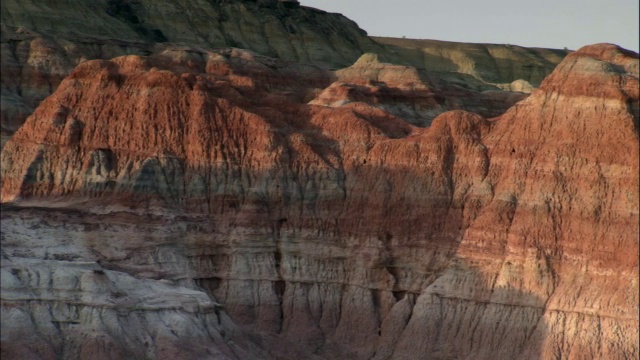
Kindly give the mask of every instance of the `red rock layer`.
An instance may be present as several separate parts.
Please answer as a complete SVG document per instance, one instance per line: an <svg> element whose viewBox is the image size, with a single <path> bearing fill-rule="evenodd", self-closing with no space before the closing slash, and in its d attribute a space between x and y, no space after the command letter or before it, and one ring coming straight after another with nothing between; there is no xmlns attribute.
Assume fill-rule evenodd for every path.
<svg viewBox="0 0 640 360"><path fill-rule="evenodd" d="M337 107L305 105L332 81L324 72L239 51L216 53L169 51L146 58L130 56L81 64L35 112L2 152L2 201L47 204L64 202L91 212L126 208L144 214L160 212L162 234L134 228L139 219L119 219L116 213L102 217L105 227L91 233L96 242L77 242L85 261L99 261L102 267L153 279L185 279L217 299L243 331L254 332L270 350L292 342L307 356L362 358L630 358L637 353L638 185L637 55L608 45L593 45L570 55L536 92L498 118L489 120L470 112L454 111L439 115L428 129L417 128L398 117L360 100ZM148 246L161 246L166 253L149 252ZM26 236L14 225L11 237ZM124 228L130 236L117 235Z"/></svg>
<svg viewBox="0 0 640 360"><path fill-rule="evenodd" d="M0 147L6 142L45 97L51 94L76 65L90 59L109 59L124 55L147 55L168 44L176 44L205 49L235 47L282 59L314 64L324 69L338 69L350 65L364 53L375 53L396 64L408 64L430 71L435 79L453 77L462 89L471 83L496 90L492 82L506 89L524 89L508 85L513 81L529 80L534 86L557 65L566 52L557 50L531 49L501 45L478 45L436 42L438 50L434 50L434 42L427 41L423 48L441 52L440 57L406 50L391 43L383 45L373 40L352 21L341 15L282 1L196 1L192 3L177 3L173 1L149 0L134 1L112 0L95 3L79 0L65 1L43 0L33 3L11 0L5 0L0 5L2 20L0 43L0 84L2 96ZM505 110L505 94L500 93L497 100L493 94L473 105L496 117ZM412 112L424 113L421 98L403 113L415 124L421 123ZM477 111L467 106L446 106L446 110L457 108ZM477 80L468 75L462 79L453 72L472 74ZM461 98L469 98L471 94L463 89Z"/></svg>
<svg viewBox="0 0 640 360"><path fill-rule="evenodd" d="M428 127L436 116L448 110L465 110L475 112L486 117L494 117L502 114L515 103L525 98L527 94L501 91L496 87L480 81L470 76L456 73L436 73L413 67L380 62L376 54L365 54L350 67L335 72L335 82L325 89L313 100L308 104L336 107L353 102L363 102L382 109L414 125Z"/></svg>

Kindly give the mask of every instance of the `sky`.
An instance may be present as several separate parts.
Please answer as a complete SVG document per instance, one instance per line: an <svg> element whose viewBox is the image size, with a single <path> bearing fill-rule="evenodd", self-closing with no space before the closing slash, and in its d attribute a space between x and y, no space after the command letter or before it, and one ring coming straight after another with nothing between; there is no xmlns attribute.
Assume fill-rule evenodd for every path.
<svg viewBox="0 0 640 360"><path fill-rule="evenodd" d="M453 0L300 0L300 4L332 12L340 13L353 20L371 36L401 37L477 43L499 43L533 47L540 47L576 50L585 45L605 42L612 43L637 52L639 47L639 0L631 0Z"/></svg>

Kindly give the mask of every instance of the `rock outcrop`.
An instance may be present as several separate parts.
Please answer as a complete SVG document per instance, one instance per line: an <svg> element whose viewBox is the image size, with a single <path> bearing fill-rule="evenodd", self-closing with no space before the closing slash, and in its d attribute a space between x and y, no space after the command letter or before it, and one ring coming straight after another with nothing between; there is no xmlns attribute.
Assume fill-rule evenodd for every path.
<svg viewBox="0 0 640 360"><path fill-rule="evenodd" d="M296 2L270 1L231 0L212 1L198 0L185 3L166 1L139 0L133 1L119 0L97 1L71 0L63 3L51 0L40 1L36 5L10 0L2 3L2 25L10 29L24 28L44 36L56 36L73 43L89 40L94 44L116 39L121 42L152 44L168 42L204 48L236 47L252 50L266 56L311 63L322 64L328 67L348 66L365 51L380 52L384 48L372 40L354 22L339 14L328 13L314 8L287 5Z"/></svg>
<svg viewBox="0 0 640 360"><path fill-rule="evenodd" d="M301 6L294 1L199 0L186 3L144 0L58 1L48 0L35 3L7 0L0 3L1 25L1 72L0 82L2 94L1 126L2 146L46 96L50 95L75 66L90 59L109 59L125 55L148 55L157 51L164 43L202 49L233 47L247 49L262 55L286 60L313 64L321 68L334 70L350 66L364 53L377 53L388 63L406 65L431 72L431 78L453 78L460 88L476 87L483 82L510 91L527 91L527 87L508 85L521 78L537 86L567 52L494 45L480 46L452 43L419 44L427 52L442 51L443 56L417 55L395 43L402 39L372 39L352 21L341 15ZM490 94L491 100L483 107L502 112L504 99L508 94ZM470 74L480 81L458 76L451 72Z"/></svg>
<svg viewBox="0 0 640 360"><path fill-rule="evenodd" d="M264 55L302 62L310 62L326 68L337 68L350 65L364 52L385 52L384 48L366 36L365 32L344 16L306 7L290 6L296 2L262 1L212 1L202 0L186 3L166 1L128 1L120 0L98 1L41 1L33 3L10 0L0 3L2 25L2 145L46 96L50 95L77 64L90 59L108 59L127 54L148 55L155 45L168 42L209 49L213 48L230 47L249 49Z"/></svg>
<svg viewBox="0 0 640 360"><path fill-rule="evenodd" d="M389 71L369 57L334 75L313 66L280 61L239 50L205 51L166 48L147 57L133 55L82 63L48 96L2 151L2 326L24 331L3 331L3 353L17 357L173 357L413 359L452 358L495 359L532 358L634 358L638 353L638 55L603 43L571 53L537 90L496 119L460 110L439 114L427 129L414 126L384 106L386 91L407 91L429 109L434 86L413 69ZM371 73L390 90L375 93ZM333 94L354 96L340 105L331 101ZM123 326L131 332L116 336Z"/></svg>
<svg viewBox="0 0 640 360"><path fill-rule="evenodd" d="M537 87L541 82L569 52L568 50L533 48L527 48L515 45L505 44L484 44L462 43L432 40L373 37L375 41L385 46L393 59L401 59L405 64L434 71L451 72L457 72L471 75L487 83L506 85L518 80L525 81Z"/></svg>
<svg viewBox="0 0 640 360"><path fill-rule="evenodd" d="M510 107L528 95L520 92L501 91L499 87L491 85L464 74L454 72L448 73L434 72L409 66L381 62L376 54L365 54L351 66L334 72L335 82L308 104L334 107L353 102L363 102L382 109L420 127L428 127L437 115L450 110L464 110L474 112L486 117L495 117L501 115Z"/></svg>

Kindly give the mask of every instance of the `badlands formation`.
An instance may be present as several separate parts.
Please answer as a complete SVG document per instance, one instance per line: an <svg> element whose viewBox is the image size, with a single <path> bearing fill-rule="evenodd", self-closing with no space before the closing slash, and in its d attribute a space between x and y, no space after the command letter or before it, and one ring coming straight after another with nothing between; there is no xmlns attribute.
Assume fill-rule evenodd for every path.
<svg viewBox="0 0 640 360"><path fill-rule="evenodd" d="M313 64L323 69L337 70L352 65L363 53L376 53L386 62L429 70L432 76L450 78L458 88L480 86L468 74L481 80L481 91L496 89L523 91L537 85L560 62L567 52L562 50L534 49L502 45L480 45L399 39L372 39L352 21L339 14L332 14L316 9L298 6L293 1L261 0L193 0L189 1L145 0L40 0L36 1L4 0L0 2L1 104L1 126L2 146L41 102L55 90L63 79L80 63L92 59L108 59L131 54L147 56L167 44L182 45L203 51L223 47L233 47L251 50L262 55L292 61Z"/></svg>
<svg viewBox="0 0 640 360"><path fill-rule="evenodd" d="M638 358L639 55L610 44L591 45L574 52L492 45L457 44L418 40L370 38L347 18L284 1L191 1L186 4L163 1L50 1L34 3L2 1L2 127L6 142L1 153L2 357L18 359L632 359Z"/></svg>

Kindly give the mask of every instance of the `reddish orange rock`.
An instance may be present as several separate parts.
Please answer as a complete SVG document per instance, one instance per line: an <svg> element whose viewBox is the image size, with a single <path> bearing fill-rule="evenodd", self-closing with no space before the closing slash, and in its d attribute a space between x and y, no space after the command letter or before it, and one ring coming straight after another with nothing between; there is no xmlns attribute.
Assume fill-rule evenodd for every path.
<svg viewBox="0 0 640 360"><path fill-rule="evenodd" d="M2 151L2 201L15 203L3 215L3 248L11 265L3 265L3 293L10 291L2 307L12 323L40 330L14 354L73 352L53 342L61 333L76 342L76 334L66 327L32 324L30 314L54 314L51 305L25 302L59 288L88 295L99 282L75 263L89 264L109 276L115 289L128 295L119 297L100 292L81 298L82 309L77 317L55 310L84 329L112 335L120 320L111 309L99 323L95 314L107 304L122 311L138 303L142 316L161 335L172 318L193 325L172 329L179 339L203 339L199 355L227 346L222 333L230 332L250 350L266 348L264 357L384 359L405 358L629 358L638 352L638 91L638 56L608 44L588 46L568 56L533 94L494 119L458 109L436 116L429 128L418 128L380 105L386 100L371 83L360 82L347 71L342 84L316 68L278 61L239 50L210 52L170 48L148 57L130 56L83 63L45 100ZM161 352L165 337L134 327L128 340L109 336L104 349L138 355L144 345ZM401 91L406 79L392 71L385 91ZM67 292L52 292L62 305L72 301ZM328 107L334 98L347 96L350 102ZM185 349L171 347L165 354L188 354ZM429 94L432 84L423 81L422 91ZM211 341L199 336L214 333Z"/></svg>

